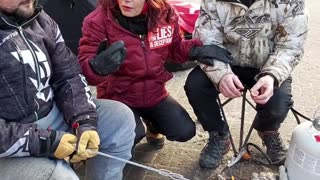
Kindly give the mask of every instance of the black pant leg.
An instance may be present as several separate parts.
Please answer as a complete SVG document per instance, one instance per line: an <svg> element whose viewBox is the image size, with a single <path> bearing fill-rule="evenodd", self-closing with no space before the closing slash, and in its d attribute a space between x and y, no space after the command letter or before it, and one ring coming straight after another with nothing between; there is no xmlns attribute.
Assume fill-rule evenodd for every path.
<svg viewBox="0 0 320 180"><path fill-rule="evenodd" d="M220 109L217 102L217 97L219 93L216 89L211 81L203 71L202 71L199 66L195 67L188 76L186 82L185 87L186 94L191 105L199 121L203 127L204 131L212 131L225 132L227 127L225 122L223 121L220 113Z"/></svg>
<svg viewBox="0 0 320 180"><path fill-rule="evenodd" d="M135 145L141 141L146 135L146 132L145 127L141 119L139 111L134 108L131 108L132 112L133 111L135 119L136 125L135 130L135 134L134 145Z"/></svg>
<svg viewBox="0 0 320 180"><path fill-rule="evenodd" d="M287 116L289 109L292 107L293 103L291 91L291 87L292 79L290 76L288 79L283 82L279 88L274 90L274 94L270 99L265 105L259 105L259 104L256 106L257 112L256 118L255 129L262 132L265 131L279 130L281 124L285 119Z"/></svg>
<svg viewBox="0 0 320 180"><path fill-rule="evenodd" d="M195 136L196 131L195 124L185 109L176 101L170 96L169 96L153 107L149 108L139 108L142 117L150 121L151 121L153 127L160 133L164 134L168 140L184 142L190 139Z"/></svg>

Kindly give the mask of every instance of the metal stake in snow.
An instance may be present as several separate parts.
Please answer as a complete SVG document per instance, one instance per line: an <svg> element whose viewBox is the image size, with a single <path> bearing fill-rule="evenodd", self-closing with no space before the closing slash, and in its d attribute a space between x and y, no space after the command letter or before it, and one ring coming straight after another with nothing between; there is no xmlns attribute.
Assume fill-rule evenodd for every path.
<svg viewBox="0 0 320 180"><path fill-rule="evenodd" d="M161 175L164 176L168 177L174 180L191 180L186 178L185 179L182 175L175 173L174 173L168 170L164 169L158 169L147 166L137 163L130 161L114 156L105 153L99 152L98 151L98 155L99 155L110 158L115 159L122 162L128 163L132 165L136 166L152 171L156 172Z"/></svg>

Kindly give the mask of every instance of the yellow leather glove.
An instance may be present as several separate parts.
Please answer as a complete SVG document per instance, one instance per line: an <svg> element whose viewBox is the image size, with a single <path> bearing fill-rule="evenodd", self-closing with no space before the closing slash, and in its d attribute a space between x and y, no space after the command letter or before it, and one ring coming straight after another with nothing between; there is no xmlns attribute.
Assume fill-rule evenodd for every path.
<svg viewBox="0 0 320 180"><path fill-rule="evenodd" d="M75 135L68 133L57 131L52 130L51 133L51 155L49 156L59 159L63 159L69 156L76 151L74 144L77 142L77 138Z"/></svg>
<svg viewBox="0 0 320 180"><path fill-rule="evenodd" d="M71 158L70 162L73 163L88 159L93 157L96 156L99 149L100 140L97 131L93 130L89 130L82 132L80 136L77 144L77 148L76 150L77 154L76 154Z"/></svg>
<svg viewBox="0 0 320 180"><path fill-rule="evenodd" d="M76 146L76 154L72 157L71 158L70 162L72 163L77 162L91 158L97 155L98 149L99 151L100 140L99 136L96 130L96 119L93 119L89 117L84 117L86 118L76 121L72 126L75 131L78 138L78 140Z"/></svg>

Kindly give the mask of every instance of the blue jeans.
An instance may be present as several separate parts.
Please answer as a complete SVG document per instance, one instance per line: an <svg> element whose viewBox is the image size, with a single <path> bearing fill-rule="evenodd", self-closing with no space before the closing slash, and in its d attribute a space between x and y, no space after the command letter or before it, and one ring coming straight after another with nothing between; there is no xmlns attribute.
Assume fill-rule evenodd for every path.
<svg viewBox="0 0 320 180"><path fill-rule="evenodd" d="M98 126L98 131L101 141L99 151L118 157L128 160L131 158L131 149L133 145L135 135L134 131L135 127L135 121L132 111L122 103L110 100L100 100L93 100L97 106L97 112L99 113ZM2 180L18 180L22 179L29 180L77 180L79 179L68 163L62 160L51 160L47 158L25 157L21 158L8 158L0 159L0 172ZM91 180L118 180L122 179L122 173L125 163L98 155L97 156L86 161L86 179ZM68 125L64 123L63 116L55 105L51 112L45 117L36 122L39 127L55 129L61 131L71 131L71 129Z"/></svg>

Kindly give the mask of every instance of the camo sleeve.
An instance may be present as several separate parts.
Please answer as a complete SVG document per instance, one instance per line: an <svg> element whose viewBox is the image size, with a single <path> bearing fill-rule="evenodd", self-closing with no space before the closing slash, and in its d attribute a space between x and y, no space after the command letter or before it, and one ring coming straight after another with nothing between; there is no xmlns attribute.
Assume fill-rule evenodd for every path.
<svg viewBox="0 0 320 180"><path fill-rule="evenodd" d="M215 0L201 0L200 13L195 25L195 29L193 35L196 38L198 38L206 45L214 44L223 47L223 27L220 21L218 14L217 8L217 4ZM217 89L218 84L224 75L232 73L231 67L227 64L219 61L215 61L213 66L209 66L202 64L200 64L201 69L205 72L208 77L214 84Z"/></svg>
<svg viewBox="0 0 320 180"><path fill-rule="evenodd" d="M308 30L308 13L306 5L305 0L294 0L287 4L282 5L282 7L278 8L278 14L284 14L277 17L281 20L277 28L275 39L275 48L274 53L269 56L269 58L263 67L261 73L256 77L258 78L265 74L269 74L273 76L276 81L276 85L279 86L286 80L294 68L299 62L302 58L304 50L304 46Z"/></svg>

